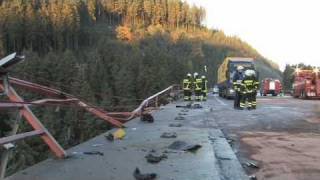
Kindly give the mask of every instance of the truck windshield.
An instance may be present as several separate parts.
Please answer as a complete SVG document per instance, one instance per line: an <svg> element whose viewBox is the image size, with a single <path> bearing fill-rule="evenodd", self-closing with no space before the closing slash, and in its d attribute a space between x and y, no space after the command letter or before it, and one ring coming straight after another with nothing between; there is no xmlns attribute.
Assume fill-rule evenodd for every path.
<svg viewBox="0 0 320 180"><path fill-rule="evenodd" d="M244 68L244 70L251 69L255 68L253 67L253 63L251 62L236 62L232 63L231 61L230 66L229 68L230 72L234 72L237 68L239 66L243 66Z"/></svg>

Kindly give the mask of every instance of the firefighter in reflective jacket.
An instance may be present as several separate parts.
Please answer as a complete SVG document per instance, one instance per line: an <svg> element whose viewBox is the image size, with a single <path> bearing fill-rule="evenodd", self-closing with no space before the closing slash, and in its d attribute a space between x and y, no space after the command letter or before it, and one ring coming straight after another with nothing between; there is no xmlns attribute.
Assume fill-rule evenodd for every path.
<svg viewBox="0 0 320 180"><path fill-rule="evenodd" d="M208 90L207 83L208 83L207 79L204 75L201 77L202 81L202 87L201 85L202 91L202 100L205 101L207 100L207 96Z"/></svg>
<svg viewBox="0 0 320 180"><path fill-rule="evenodd" d="M241 87L242 81L244 77L243 73L244 67L242 66L238 66L236 72L234 74L232 80L233 78L233 89L235 90L234 107L235 109L239 109L240 107L240 101L242 97L243 93L242 95Z"/></svg>
<svg viewBox="0 0 320 180"><path fill-rule="evenodd" d="M259 84L258 80L257 82L256 74L254 70L246 70L244 74L245 74L243 81L242 79L241 91L243 95L241 98L240 107L240 109L244 109L246 104L246 100L248 102L247 106L248 110L255 109L256 109L256 96Z"/></svg>
<svg viewBox="0 0 320 180"><path fill-rule="evenodd" d="M202 99L202 80L199 76L198 73L194 73L194 77L195 81L194 82L194 86L195 100L197 101L201 101Z"/></svg>
<svg viewBox="0 0 320 180"><path fill-rule="evenodd" d="M192 76L189 72L186 77L183 81L183 86L184 96L184 100L186 101L190 101L192 96Z"/></svg>

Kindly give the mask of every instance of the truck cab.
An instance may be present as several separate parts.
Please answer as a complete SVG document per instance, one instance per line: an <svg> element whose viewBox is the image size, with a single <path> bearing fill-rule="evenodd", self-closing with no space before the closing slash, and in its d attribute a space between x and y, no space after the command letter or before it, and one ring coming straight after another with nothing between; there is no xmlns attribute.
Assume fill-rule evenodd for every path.
<svg viewBox="0 0 320 180"><path fill-rule="evenodd" d="M243 66L244 67L244 71L248 69L252 69L255 70L254 62L254 58L234 57L227 57L221 65L218 70L218 80L219 92L219 96L224 97L230 99L234 97L235 96L235 92L233 88L233 78L237 70L238 65L239 66Z"/></svg>

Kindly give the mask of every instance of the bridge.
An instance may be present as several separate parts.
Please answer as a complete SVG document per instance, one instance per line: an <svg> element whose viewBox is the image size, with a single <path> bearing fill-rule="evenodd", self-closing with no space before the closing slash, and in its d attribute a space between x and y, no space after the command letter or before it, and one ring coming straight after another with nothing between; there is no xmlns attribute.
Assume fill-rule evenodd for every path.
<svg viewBox="0 0 320 180"><path fill-rule="evenodd" d="M313 159L320 158L314 153L320 150L318 146L319 139L317 134L320 127L317 122L319 117L318 113L319 105L317 101L306 101L289 97L258 97L258 109L253 111L237 111L233 109L233 102L211 94L206 102L185 102L179 99L180 93L179 85L173 85L147 98L133 112L107 112L76 97L58 90L4 75L0 88L11 100L0 104L2 110L18 109L17 122L21 121L22 116L35 130L16 135L18 125L11 136L0 138L1 145L10 145L17 141L38 136L48 145L54 157L5 178L9 180L38 180L91 179L100 180L111 179L115 180L132 179L159 179L173 180L203 179L223 180L228 179L232 180L273 178L278 179L289 179L297 176L302 177L300 170L318 174L317 163ZM114 128L94 138L67 150L63 149L41 122L30 110L30 106L49 105L73 105L81 108L112 125ZM29 102L24 101L13 88L21 88L48 96L48 98ZM2 157L1 166L3 177L9 153L3 153ZM19 58L12 55L12 59ZM301 140L306 143L300 145ZM309 150L302 151L302 147Z"/></svg>

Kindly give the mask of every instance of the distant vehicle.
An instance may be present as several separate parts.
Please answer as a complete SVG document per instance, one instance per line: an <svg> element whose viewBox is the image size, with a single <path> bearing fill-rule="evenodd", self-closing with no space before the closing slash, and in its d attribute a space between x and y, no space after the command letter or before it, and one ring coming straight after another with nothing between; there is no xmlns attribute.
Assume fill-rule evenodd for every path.
<svg viewBox="0 0 320 180"><path fill-rule="evenodd" d="M261 84L261 88L260 90L261 96L268 96L266 95L271 94L272 96L276 96L280 94L282 91L282 85L280 81L281 80L269 78L265 78L262 82Z"/></svg>
<svg viewBox="0 0 320 180"><path fill-rule="evenodd" d="M296 98L305 98L303 99L312 98L320 98L320 74L319 69L309 70L304 70L296 69L293 86L293 96Z"/></svg>
<svg viewBox="0 0 320 180"><path fill-rule="evenodd" d="M213 88L213 92L212 90L213 94L218 94L219 93L219 89L217 85L216 84Z"/></svg>
<svg viewBox="0 0 320 180"><path fill-rule="evenodd" d="M235 92L233 88L232 89L233 83L233 76L236 72L236 70L238 66L242 66L244 67L244 71L248 69L252 69L255 70L254 62L254 58L236 57L227 57L221 65L218 70L218 79L219 95L220 97L229 98L227 99L232 98L235 96Z"/></svg>

